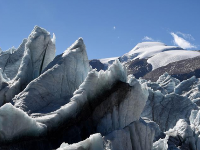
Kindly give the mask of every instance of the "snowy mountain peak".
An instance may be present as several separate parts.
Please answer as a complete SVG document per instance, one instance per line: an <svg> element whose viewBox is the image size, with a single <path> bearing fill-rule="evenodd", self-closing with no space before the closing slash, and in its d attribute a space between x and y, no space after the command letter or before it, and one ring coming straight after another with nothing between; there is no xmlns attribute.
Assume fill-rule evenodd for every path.
<svg viewBox="0 0 200 150"><path fill-rule="evenodd" d="M175 46L168 46L163 43L159 42L144 42L137 44L132 50L125 54L121 57L121 62L125 62L130 61L130 60L139 58L140 59L144 59L149 58L157 54L158 53L165 52L163 51L176 50L183 50L182 48Z"/></svg>
<svg viewBox="0 0 200 150"><path fill-rule="evenodd" d="M144 68L143 72L147 73L148 72L156 69L160 67L168 65L170 63L195 57L200 56L200 52L196 51L191 51L182 49L181 47L175 46L169 46L161 42L141 42L143 43L138 43L132 50L120 57L114 58L116 57L110 58L99 59L99 63L97 60L91 62L90 64L95 68L106 70L114 61L115 59L119 59L124 65L129 66L129 72L134 72L134 70L136 74L139 73L141 77L140 67ZM137 68L139 67L140 69Z"/></svg>
<svg viewBox="0 0 200 150"><path fill-rule="evenodd" d="M141 42L143 43L138 43L132 50L128 52L130 54L140 52L140 53L143 52L143 53L147 51L150 52L148 51L160 52L170 50L184 50L180 47L176 46L169 46L161 42Z"/></svg>
<svg viewBox="0 0 200 150"><path fill-rule="evenodd" d="M166 46L164 43L160 42L140 42L142 43L138 43L131 51L135 51L141 48L146 48L156 46Z"/></svg>

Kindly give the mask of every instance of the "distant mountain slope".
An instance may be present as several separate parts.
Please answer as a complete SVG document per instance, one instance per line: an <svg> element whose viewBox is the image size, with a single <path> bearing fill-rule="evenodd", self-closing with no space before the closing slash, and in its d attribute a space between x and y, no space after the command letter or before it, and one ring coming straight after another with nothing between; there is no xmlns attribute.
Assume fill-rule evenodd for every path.
<svg viewBox="0 0 200 150"><path fill-rule="evenodd" d="M130 61L125 64L125 65L127 68L127 72L128 76L130 74L132 74L137 78L143 77L144 75L152 71L152 65L147 62L147 59L137 59Z"/></svg>
<svg viewBox="0 0 200 150"><path fill-rule="evenodd" d="M200 78L200 56L192 58L191 58L184 60L179 61L171 63L167 65L156 69L146 74L143 78L148 80L155 81L159 78L159 76L165 73L166 72L172 76L172 77L176 77L177 79L181 80L181 81L189 78L195 75L198 78Z"/></svg>
<svg viewBox="0 0 200 150"><path fill-rule="evenodd" d="M150 63L153 67L152 71L153 70L156 69L160 67L165 66L170 63L173 62L179 61L180 60L184 60L190 58L197 57L195 56L200 56L200 53L197 51L181 50L169 50L171 51L167 51L160 53L157 54L148 59L148 63Z"/></svg>

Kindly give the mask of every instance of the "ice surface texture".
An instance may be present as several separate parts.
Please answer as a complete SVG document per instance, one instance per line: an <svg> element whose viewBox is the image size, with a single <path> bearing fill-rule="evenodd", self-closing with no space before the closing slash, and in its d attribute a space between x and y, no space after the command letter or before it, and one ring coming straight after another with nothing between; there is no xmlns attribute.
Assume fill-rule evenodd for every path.
<svg viewBox="0 0 200 150"><path fill-rule="evenodd" d="M53 111L57 109L63 105L69 102L69 100L73 95L73 93L85 79L90 69L90 68L84 44L82 39L80 38L69 48L62 54L58 56L48 65L43 74L34 80L20 93L13 99L14 106L21 109L30 114L34 112L35 113L48 113Z"/></svg>
<svg viewBox="0 0 200 150"><path fill-rule="evenodd" d="M28 39L23 42L24 43L26 42L24 53L18 72L16 76L9 82L8 83L9 85L0 91L0 104L7 102L10 102L13 97L24 89L28 83L39 76L47 65L54 59L55 55L55 45L50 38L50 34L46 30L41 28L37 26L35 26L35 27L29 36ZM17 59L20 57L16 55L21 55L20 52L23 52L23 44L9 57L13 57Z"/></svg>
<svg viewBox="0 0 200 150"><path fill-rule="evenodd" d="M189 96L187 98L183 93L182 95L179 93L186 92L186 90L185 86L183 86L184 82L188 82L191 80L181 82L181 83L176 79L167 74L162 75L157 82L158 83L153 83L149 82L147 85L152 88L150 89L149 90L149 97L143 112L142 113L142 117L146 117L156 122L160 127L160 128L163 132L169 130L169 129L174 127L179 119L184 119L189 122L189 117L192 110L198 110L198 108L196 104L192 102ZM187 88L189 88L189 83L188 84Z"/></svg>
<svg viewBox="0 0 200 150"><path fill-rule="evenodd" d="M25 47L26 42L27 44L27 39L25 39L21 42L23 43L17 48L18 49L12 48L6 51L2 51L0 54L0 68L1 68L3 73L6 74L7 77L12 80L16 75L20 66L22 59L24 55Z"/></svg>
<svg viewBox="0 0 200 150"><path fill-rule="evenodd" d="M64 143L56 150L104 150L103 139L101 135L99 134L96 134L92 135L87 139L78 143L70 145L66 143Z"/></svg>
<svg viewBox="0 0 200 150"><path fill-rule="evenodd" d="M25 136L39 136L44 130L45 126L41 124L36 122L35 120L31 118L25 113L21 110L12 106L11 104L7 103L0 108L0 130L1 128L0 135L0 140L3 141L13 140L13 139Z"/></svg>
<svg viewBox="0 0 200 150"><path fill-rule="evenodd" d="M80 85L79 89L74 92L74 94L69 103L68 103L56 111L50 114L36 118L40 122L47 125L49 127L56 127L60 124L65 120L72 121L74 117L74 123L78 123L76 118L78 115L82 116L85 120L91 117L95 126L97 127L97 131L103 134L106 134L116 129L122 128L134 121L139 119L141 113L145 104L146 100L148 96L148 93L144 86L140 86L139 82L135 82L134 87L132 82L132 87L128 84L118 83L120 84L116 85L119 81L123 81L126 82L126 70L117 60L107 71L103 71L97 72L94 70L90 71L84 82ZM106 97L102 97L104 93L110 90ZM114 117L110 120L107 120L110 116ZM121 92L122 88L124 88L124 92ZM116 86L119 88L113 89ZM57 122L53 125L52 122ZM104 98L102 99L98 97Z"/></svg>
<svg viewBox="0 0 200 150"><path fill-rule="evenodd" d="M200 102L200 82L195 76L182 82L166 73L161 76L156 82L147 81L143 79L138 80L132 75L127 76L127 71L125 66L120 61L127 61L137 58L150 58L151 60L165 53L171 55L165 58L167 63L173 55L175 61L178 59L176 53L171 54L171 51L183 52L182 48L168 46L158 42L152 42L140 43L130 52L119 58L105 59L99 60L107 66L107 70L103 71L92 70L89 64L85 46L82 38L80 38L62 54L55 57L55 45L56 37L50 38L50 33L40 27L36 26L26 41L25 39L18 49L13 48L5 52L0 53L0 84L0 126L0 149L21 149L22 147L28 149L57 149L61 150L70 149L76 150L80 149L87 150L147 150L187 149L198 150L200 147L200 111L198 106ZM156 59L151 62L156 64ZM191 57L195 57L194 52ZM15 70L11 71L14 66ZM30 143L34 144L30 147Z"/></svg>
<svg viewBox="0 0 200 150"><path fill-rule="evenodd" d="M74 92L84 80L87 75L90 68L85 49L85 46L82 39L80 38L68 49L60 56L56 57L49 65L46 69L46 71L37 78L29 83L25 89L15 97L12 101L14 105L22 110L24 110L23 115L27 114L24 112L31 114L38 111L41 113L54 112L57 108L58 110L54 113L57 117L50 115L52 117L47 116L48 120L43 120L43 127L45 123L50 126L58 126L57 122L58 123L63 121L62 116L67 117L70 110L77 111L72 108L68 110L66 110L70 104L63 108L64 109L59 109L63 105L69 102L70 97L72 97ZM4 140L10 137L6 136L6 131L3 130L2 133L4 136L0 138ZM12 126L13 130L18 130L18 126ZM19 114L16 108L12 111L16 114ZM42 133L46 132L47 128L42 128ZM13 134L13 138L21 135L16 133L17 134ZM36 135L40 135L40 133L35 132ZM9 122L7 119L4 123ZM37 118L38 120L42 120L41 118ZM9 106L14 108L11 104ZM52 80L54 82L48 82ZM59 113L62 114L60 117ZM41 123L36 122L40 125ZM10 111L6 113L11 113ZM30 117L26 117L28 118L32 119ZM53 120L49 123L49 121ZM23 122L23 120L20 121ZM5 125L7 124L2 124Z"/></svg>
<svg viewBox="0 0 200 150"><path fill-rule="evenodd" d="M149 92L149 97L147 101L146 105L141 115L150 119L156 122L159 126L161 131L165 132L166 137L158 140L159 141L154 142L153 147L154 150L182 149L186 149L197 150L200 148L200 136L199 127L200 123L199 107L195 104L199 97L199 79L193 77L187 80L181 82L166 73L160 77L157 82L152 83L141 79L140 82L147 82L147 86L150 87Z"/></svg>
<svg viewBox="0 0 200 150"><path fill-rule="evenodd" d="M28 117L26 113L22 111L22 116L27 116L28 120L34 121L36 123L31 125L32 130L36 130L38 125L40 130L36 131L34 136L39 136L47 134L49 136L63 136L61 133L60 128L66 128L67 132L65 136L69 137L68 143L72 142L70 131L77 130L79 131L75 135L75 141L82 140L91 133L99 132L103 135L111 134L114 130L122 130L126 127L132 130L141 130L141 132L138 136L149 138L144 143L144 147L151 147L154 137L154 130L152 129L144 123L137 125L141 113L145 105L148 96L148 92L145 84L140 84L134 77L130 76L127 79L126 68L117 60L111 65L107 71L101 71L99 72L92 70L88 73L90 69L89 64L82 39L79 39L65 52L61 55L57 57L51 62L40 76L29 83L26 88L13 99L14 106L8 105L14 110L14 114L19 114L17 110L21 109L27 112L30 116ZM56 88L58 96L53 98L58 101L61 99L66 100L66 104L61 107L46 112L47 108L52 108L50 98L46 91L49 90L49 93L57 94L49 87L59 86L56 81L53 85L48 82L55 74L55 79L59 80L59 75L63 73L67 77L66 84L62 86L69 86L63 94L67 94L62 96L62 92L64 89L57 87ZM16 138L22 136L20 132L16 132L13 136L8 135L3 130L1 139L5 140L8 138ZM41 94L38 98L38 92L34 93L34 89L38 89ZM133 138L137 133L130 134L129 140ZM18 130L18 126L11 126L12 130ZM71 72L63 71L65 65L67 70L71 69ZM68 95L73 95L70 101ZM41 101L34 101L35 97ZM121 141L122 148L125 143ZM60 84L66 81L65 80L61 80ZM27 136L31 136L31 134L26 135L26 132L23 133ZM43 105L40 104L44 99ZM134 124L134 129L133 128L131 124ZM56 131L59 135L54 134ZM5 123L10 121L5 120ZM48 89L44 90L46 86ZM20 121L23 122L24 118ZM68 63L70 64L68 69ZM77 87L78 89L74 92ZM143 131L145 135L142 134ZM136 141L132 143L137 143Z"/></svg>
<svg viewBox="0 0 200 150"><path fill-rule="evenodd" d="M103 137L99 134L95 134L91 136L87 139L81 142L74 144L70 145L66 143L64 143L56 150L80 150L125 150L123 149L130 150L149 150L152 148L152 144L154 136L155 131L149 127L147 123L145 123L142 119L138 121L135 121L126 127L120 130L116 130L107 135ZM146 140L141 140L141 139L145 139Z"/></svg>
<svg viewBox="0 0 200 150"><path fill-rule="evenodd" d="M153 149L156 150L160 150L177 149L184 149L195 150L199 150L200 148L200 139L199 128L199 124L193 124L193 122L190 122L190 126L184 119L180 119L176 124L176 126L172 129L166 132L166 137L163 139L158 140L158 141L153 144Z"/></svg>

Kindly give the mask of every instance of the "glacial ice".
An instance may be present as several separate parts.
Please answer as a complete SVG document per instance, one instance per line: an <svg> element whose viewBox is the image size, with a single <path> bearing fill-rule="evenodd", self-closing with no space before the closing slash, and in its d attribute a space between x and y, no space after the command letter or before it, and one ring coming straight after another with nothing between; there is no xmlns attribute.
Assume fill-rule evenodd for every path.
<svg viewBox="0 0 200 150"><path fill-rule="evenodd" d="M184 119L180 119L176 124L176 126L165 133L166 135L167 136L163 139L161 139L154 143L153 146L155 150L168 150L168 148L171 149L184 149L195 150L199 150L200 148L200 136L198 128L198 126L191 123L191 125L188 124Z"/></svg>
<svg viewBox="0 0 200 150"><path fill-rule="evenodd" d="M135 85L131 87L125 84L119 84L119 90L112 94L105 99L99 99L98 97L102 95L105 92L111 90L115 84L120 81L126 81L126 71L123 67L121 63L119 63L117 59L114 64L110 66L109 70L105 71L96 72L95 70L90 71L84 82L79 86L79 89L74 92L74 96L71 98L70 102L63 106L59 109L51 114L43 117L35 118L40 122L49 126L54 126L49 124L49 117L51 122L56 122L55 125L56 126L64 120L69 120L72 116L75 117L79 114L89 113L87 112L81 113L82 110L87 109L90 113L89 115L93 115L93 121L97 127L97 131L103 134L103 135L108 133L113 130L122 128L129 124L133 121L138 120L145 104L146 100L148 96L148 93L145 86L140 86L139 82L135 82ZM121 91L120 87L124 87L124 94L119 92ZM114 118L111 120L106 120L109 116ZM90 107L88 109L87 106L89 103ZM109 111L113 112L111 115ZM132 107L136 105L138 107ZM92 86L95 84L97 86ZM118 105L116 107L113 105Z"/></svg>
<svg viewBox="0 0 200 150"><path fill-rule="evenodd" d="M67 149L102 150L148 150L187 149L196 150L200 149L200 80L194 77L181 82L167 73L163 74L156 82L147 81L143 79L137 79L132 75L127 76L127 71L125 66L117 59L109 64L107 70L103 71L92 70L88 60L85 46L82 38L80 38L62 54L54 58L55 54L55 44L56 38L54 34L51 40L50 33L43 29L36 26L31 33L27 40L25 39L18 49L13 48L4 52L0 52L0 141L0 149L18 149L22 148L43 149L54 149L63 150ZM177 47L169 47L160 42L147 43L139 43L129 54L130 57L122 57L126 59L149 57L155 54L176 49L180 52L183 51ZM152 49L148 54L144 51ZM30 147L31 142L34 146Z"/></svg>
<svg viewBox="0 0 200 150"><path fill-rule="evenodd" d="M178 88L179 93L183 93L180 91L184 91L186 86L181 86L185 81L181 82L181 83L176 79L167 74L165 74L159 78L157 82L158 83L154 83L148 82L146 86L150 87L149 92L149 97L145 106L144 110L141 115L142 117L146 117L157 123L160 127L161 131L167 131L175 126L177 121L180 119L184 119L189 122L189 117L192 110L198 110L198 108L196 104L192 102L190 98L183 95L180 95L176 92ZM165 86L168 85L173 83L173 86Z"/></svg>
<svg viewBox="0 0 200 150"><path fill-rule="evenodd" d="M49 63L54 59L55 55L55 45L52 41L50 37L50 33L48 32L44 29L37 26L35 26L33 30L29 36L27 42L25 46L25 53L20 67L17 75L15 79L16 80L22 77L27 79L26 84L30 82L32 80L38 77ZM29 75L31 76L29 76L25 75L25 73Z"/></svg>
<svg viewBox="0 0 200 150"><path fill-rule="evenodd" d="M36 25L27 40L27 43L25 39L23 42L17 50L8 55L12 54L10 60L16 58L18 63L21 61L21 63L18 71L16 76L8 83L10 84L0 91L0 98L1 102L0 103L3 103L10 102L13 97L17 94L21 92L28 84L28 83L39 76L47 65L54 59L55 55L55 43L54 45L50 38L50 33L48 32L44 29L37 26ZM22 53L24 54L22 60L20 60ZM15 67L15 63L11 68ZM25 51L24 48L24 43L25 45ZM12 59L13 56L14 58Z"/></svg>
<svg viewBox="0 0 200 150"><path fill-rule="evenodd" d="M95 134L94 134L90 136L90 137L85 140L78 143L69 145L70 144L64 143L62 143L60 147L61 148L56 149L59 150L104 150L103 139L101 135L102 134L97 134L99 133Z"/></svg>
<svg viewBox="0 0 200 150"><path fill-rule="evenodd" d="M104 141L109 141L111 149L112 150L125 150L123 149L132 150L136 150L134 149L141 150L147 150L152 148L154 137L155 131L154 129L149 127L148 124L141 119L136 121L135 121L130 124L124 128L120 130L116 130L112 132L104 137ZM141 139L145 139L146 140L141 140Z"/></svg>
<svg viewBox="0 0 200 150"><path fill-rule="evenodd" d="M2 51L0 54L0 68L1 68L3 73L6 74L7 77L11 80L15 77L17 73L21 63L23 55L24 55L25 47L26 42L27 44L27 39L24 39L21 44L17 49L14 48L10 48L10 49L6 51Z"/></svg>
<svg viewBox="0 0 200 150"><path fill-rule="evenodd" d="M19 95L15 97L13 101L16 107L10 106L13 110L15 107L15 114L18 114L16 110L25 109L30 115L29 120L33 120L37 123L31 128L37 128L38 124L42 127L39 133L44 134L51 135L51 131L59 132L61 137L59 129L65 126L67 132L64 136L71 137L71 131L77 131L74 140L84 140L84 136L82 135L88 136L92 133L96 133L100 132L102 135L106 135L115 131L116 130L124 130L123 127L129 129L134 133L131 137L138 135L139 137L149 139L145 141L144 147L151 147L154 139L154 129L152 129L143 122L139 121L140 115L145 105L148 95L146 84L140 84L134 77L130 76L127 78L125 67L117 60L111 65L107 71L102 71L98 72L94 70L90 71L84 81L74 93L73 96L68 103L64 105L60 108L50 113L35 113L29 110L33 109L33 104L37 105L34 101L32 105L27 105L28 97L23 103L23 98L26 98L29 93L34 94L32 90L25 92L36 83L41 85L46 84L42 82L45 75L53 75L50 73L60 67L56 64L62 65L62 61L66 63L72 59L66 59L66 62L64 60L60 61L61 56L58 58L49 64L46 71L41 75L30 83L28 85ZM72 47L78 50L71 49L75 56L81 52L82 39L79 39L76 43ZM68 57L72 54L68 51L63 54L62 58ZM17 130L18 126L11 126L12 130ZM135 133L135 130L141 130L141 134ZM20 133L17 132L15 137L19 137ZM16 104L22 100L22 105ZM83 53L79 56L85 57ZM94 139L92 144L96 145ZM71 139L69 140L70 144L73 140ZM122 140L121 145L125 144ZM77 146L72 144L70 147ZM141 149L140 145L134 145L137 146ZM84 64L80 63L83 68ZM76 67L76 64L71 66ZM137 143L137 139L136 141L132 143ZM81 61L81 57L77 57L79 58ZM83 124L80 127L79 124ZM42 89L41 87L37 89ZM82 72L85 73L85 70Z"/></svg>
<svg viewBox="0 0 200 150"><path fill-rule="evenodd" d="M4 141L10 141L20 137L27 136L38 136L45 133L43 133L46 126L42 124L37 122L33 119L29 117L26 113L19 109L14 107L9 103L7 103L0 108L0 138L1 142Z"/></svg>
<svg viewBox="0 0 200 150"><path fill-rule="evenodd" d="M156 122L160 126L161 131L165 132L166 137L154 142L153 147L154 150L183 149L197 150L200 149L200 126L199 128L200 122L200 114L199 107L194 102L198 103L199 93L199 87L200 83L199 80L195 77L185 80L181 82L166 73L160 77L156 83L148 82L142 79L139 81L143 83L147 82L147 86L150 87L149 92L149 97L143 112L142 111L142 116L150 119ZM172 86L170 91L167 90L166 86L169 82L169 79L175 85L173 90Z"/></svg>
<svg viewBox="0 0 200 150"><path fill-rule="evenodd" d="M125 150L123 149L130 150L136 150L134 149L141 150L149 150L152 148L154 135L154 130L148 127L148 125L149 124L145 123L142 119L138 121L135 121L129 125L122 129L118 130L116 130L103 137L99 134L94 134L85 140L81 142L70 145L66 143L62 143L60 147L56 150L94 150L121 150ZM147 139L145 140L139 140L141 139Z"/></svg>
<svg viewBox="0 0 200 150"><path fill-rule="evenodd" d="M119 61L120 60L115 60L115 62L105 71L101 70L98 72L95 70L90 71L86 79L86 81L81 84L78 90L76 90L74 94L78 94L84 92L82 91L88 92L87 94L88 98L95 98L93 97L99 94L98 92L103 92L101 91L109 90L113 85L114 84L118 81L126 82L127 78L126 69ZM94 84L96 86L91 86Z"/></svg>
<svg viewBox="0 0 200 150"><path fill-rule="evenodd" d="M167 138L166 140L166 138L164 139L160 139L157 141L153 143L153 147L152 150L168 150ZM176 150L175 146L172 150ZM178 150L178 149L177 148L177 150Z"/></svg>
<svg viewBox="0 0 200 150"><path fill-rule="evenodd" d="M82 39L80 38L69 48L61 55L57 56L47 67L44 71L43 74L34 80L29 84L27 86L22 92L17 95L13 99L14 106L21 109L26 112L30 114L34 112L35 113L46 113L54 111L59 108L63 105L69 102L69 100L73 95L73 93L85 79L87 75L90 68L86 52L85 46Z"/></svg>

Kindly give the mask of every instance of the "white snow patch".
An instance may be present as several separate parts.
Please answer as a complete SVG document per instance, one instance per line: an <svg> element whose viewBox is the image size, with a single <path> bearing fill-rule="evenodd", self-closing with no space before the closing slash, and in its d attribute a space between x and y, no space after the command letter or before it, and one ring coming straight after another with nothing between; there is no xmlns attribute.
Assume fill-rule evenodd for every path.
<svg viewBox="0 0 200 150"><path fill-rule="evenodd" d="M138 59L136 58L143 59L148 58L164 51L175 50L182 50L182 48L175 46L167 46L163 43L159 42L143 42L138 44L131 50L131 51L125 54L121 57L121 62L125 62L129 61L133 59Z"/></svg>
<svg viewBox="0 0 200 150"><path fill-rule="evenodd" d="M111 62L119 58L120 57L110 57L112 58L107 58L99 59L99 60L101 63L109 65L110 63L108 62Z"/></svg>
<svg viewBox="0 0 200 150"><path fill-rule="evenodd" d="M160 67L165 66L170 63L186 59L192 58L198 56L200 56L200 52L196 51L180 50L170 50L172 51L167 51L159 53L148 59L147 62L151 64L153 68L152 69L154 70Z"/></svg>

